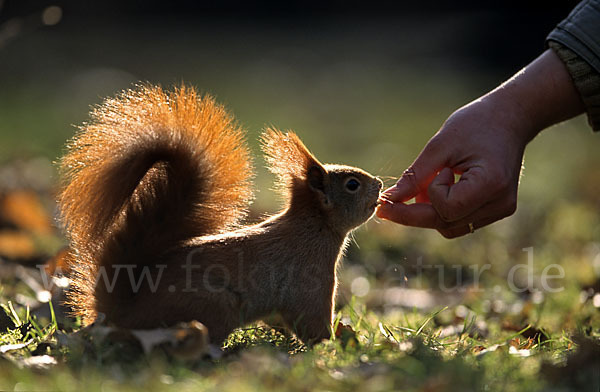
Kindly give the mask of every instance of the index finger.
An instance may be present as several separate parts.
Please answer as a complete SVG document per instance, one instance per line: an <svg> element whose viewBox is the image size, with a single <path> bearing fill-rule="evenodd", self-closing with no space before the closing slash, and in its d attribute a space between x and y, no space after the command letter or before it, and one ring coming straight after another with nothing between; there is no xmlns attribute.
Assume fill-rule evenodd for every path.
<svg viewBox="0 0 600 392"><path fill-rule="evenodd" d="M393 202L404 202L413 198L422 193L426 193L428 186L437 173L446 163L447 159L445 150L439 149L430 141L412 164L402 175L395 185L389 188L383 192L383 198Z"/></svg>

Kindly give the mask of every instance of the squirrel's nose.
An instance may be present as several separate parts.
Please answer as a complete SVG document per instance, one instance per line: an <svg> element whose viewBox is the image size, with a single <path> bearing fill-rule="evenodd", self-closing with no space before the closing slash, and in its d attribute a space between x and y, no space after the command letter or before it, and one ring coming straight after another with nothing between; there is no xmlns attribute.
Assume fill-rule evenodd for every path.
<svg viewBox="0 0 600 392"><path fill-rule="evenodd" d="M375 177L375 178L377 181L378 186L378 190L381 190L383 186L383 182L379 177Z"/></svg>

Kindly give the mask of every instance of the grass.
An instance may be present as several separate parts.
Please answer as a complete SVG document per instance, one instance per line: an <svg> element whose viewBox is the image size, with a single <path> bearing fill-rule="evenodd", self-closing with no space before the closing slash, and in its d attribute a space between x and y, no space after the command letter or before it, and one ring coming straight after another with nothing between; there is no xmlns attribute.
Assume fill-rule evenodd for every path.
<svg viewBox="0 0 600 392"><path fill-rule="evenodd" d="M414 311L398 312L393 316L385 316L369 311L354 299L340 311L341 320L354 330L309 349L293 338L269 327L255 327L234 332L224 346L224 356L218 359L183 361L169 356L165 351L156 350L146 356L133 344L104 344L93 341L83 354L61 344L55 319L41 330L33 317L26 319L9 310L15 321L21 320L21 328L2 334L2 344L28 343L26 347L11 353L12 361L44 353L57 359L58 363L49 369L33 371L5 362L0 371L0 389L10 390L18 384L18 390L139 390L194 389L200 387L207 390L365 390L369 391L390 390L416 391L423 390L500 390L507 391L558 390L592 390L597 370L594 363L598 358L582 352L587 349L582 345L597 345L600 334L597 328L577 335L574 342L572 334L564 332L546 332L526 338L530 325L517 332L503 331L500 323L488 318L487 328L497 331L486 338L479 335L475 326L480 317L466 318L459 323L463 332L443 336L447 316L456 319L453 308L443 308L427 313ZM577 377L569 373L570 360L586 354L587 366L577 367ZM559 383L549 382L555 373L563 373ZM583 309L580 326L584 326L585 314L595 309ZM33 327L25 334L20 332L27 323Z"/></svg>
<svg viewBox="0 0 600 392"><path fill-rule="evenodd" d="M161 345L147 354L135 340L82 330L78 322L66 320L57 301L53 309L40 299L31 278L40 279L34 264L44 262L64 245L64 238L55 228L40 232L34 227L21 227L0 214L0 234L20 232L20 248L28 257L7 256L0 240L0 318L3 326L0 337L0 390L202 390L443 391L596 391L599 382L600 300L600 163L597 134L593 136L581 118L547 130L527 148L517 214L461 239L447 241L435 232L399 226L374 220L357 231L341 270L336 325L347 325L333 339L308 348L281 329L254 324L233 333L223 347L223 353L198 360L184 359ZM250 133L248 138L257 153L256 138L265 122L296 130L320 160L358 165L391 181L402 172L451 111L507 77L465 67L444 67L450 55L430 36L426 47L439 61L408 51L409 65L404 65L405 48L390 44L375 53L370 45L382 38L368 29L355 35L351 45L334 35L308 42L298 33L290 33L279 40L259 32L240 43L234 31L223 35L217 45L201 33L188 32L187 42L171 42L167 27L153 26L161 37L159 41L145 39L153 32L142 29L122 33L30 34L5 49L0 75L14 74L16 82L6 79L0 94L0 201L19 188L33 191L49 223L54 210L53 195L56 182L51 164L76 124L84 120L88 105L140 78L170 84L177 77L206 89L230 107ZM258 199L253 208L253 217L277 208L269 189L271 182L256 159ZM170 64L156 60L148 43L165 46ZM542 287L541 276L556 273L558 265L565 274ZM123 36L140 43L134 55ZM100 55L99 47L110 48L110 61ZM508 279L515 265L522 266L514 272L514 288ZM27 61L29 53L38 53L40 61ZM61 50L66 44L76 56ZM203 49L189 53L189 46Z"/></svg>

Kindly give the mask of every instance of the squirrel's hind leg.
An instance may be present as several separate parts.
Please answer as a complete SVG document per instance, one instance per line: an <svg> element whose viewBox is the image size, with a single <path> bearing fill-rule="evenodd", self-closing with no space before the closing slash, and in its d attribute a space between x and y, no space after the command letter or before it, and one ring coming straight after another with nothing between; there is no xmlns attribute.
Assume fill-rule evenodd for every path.
<svg viewBox="0 0 600 392"><path fill-rule="evenodd" d="M332 323L332 306L329 304L323 304L309 309L305 309L294 311L293 310L287 311L282 314L287 324L305 344L311 345L316 344L331 337Z"/></svg>

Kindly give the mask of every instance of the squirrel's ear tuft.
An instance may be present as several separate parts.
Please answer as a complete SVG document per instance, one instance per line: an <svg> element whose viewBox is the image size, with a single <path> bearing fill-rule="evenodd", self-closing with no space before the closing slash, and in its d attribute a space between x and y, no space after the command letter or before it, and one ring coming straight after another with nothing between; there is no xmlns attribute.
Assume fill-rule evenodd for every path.
<svg viewBox="0 0 600 392"><path fill-rule="evenodd" d="M290 131L284 133L273 128L268 128L262 136L262 148L264 152L269 170L277 176L278 180L277 187L282 189L284 197L287 197L289 189L295 181L307 182L312 189L324 192L326 176L326 171L321 164L310 152L305 146L296 134Z"/></svg>

